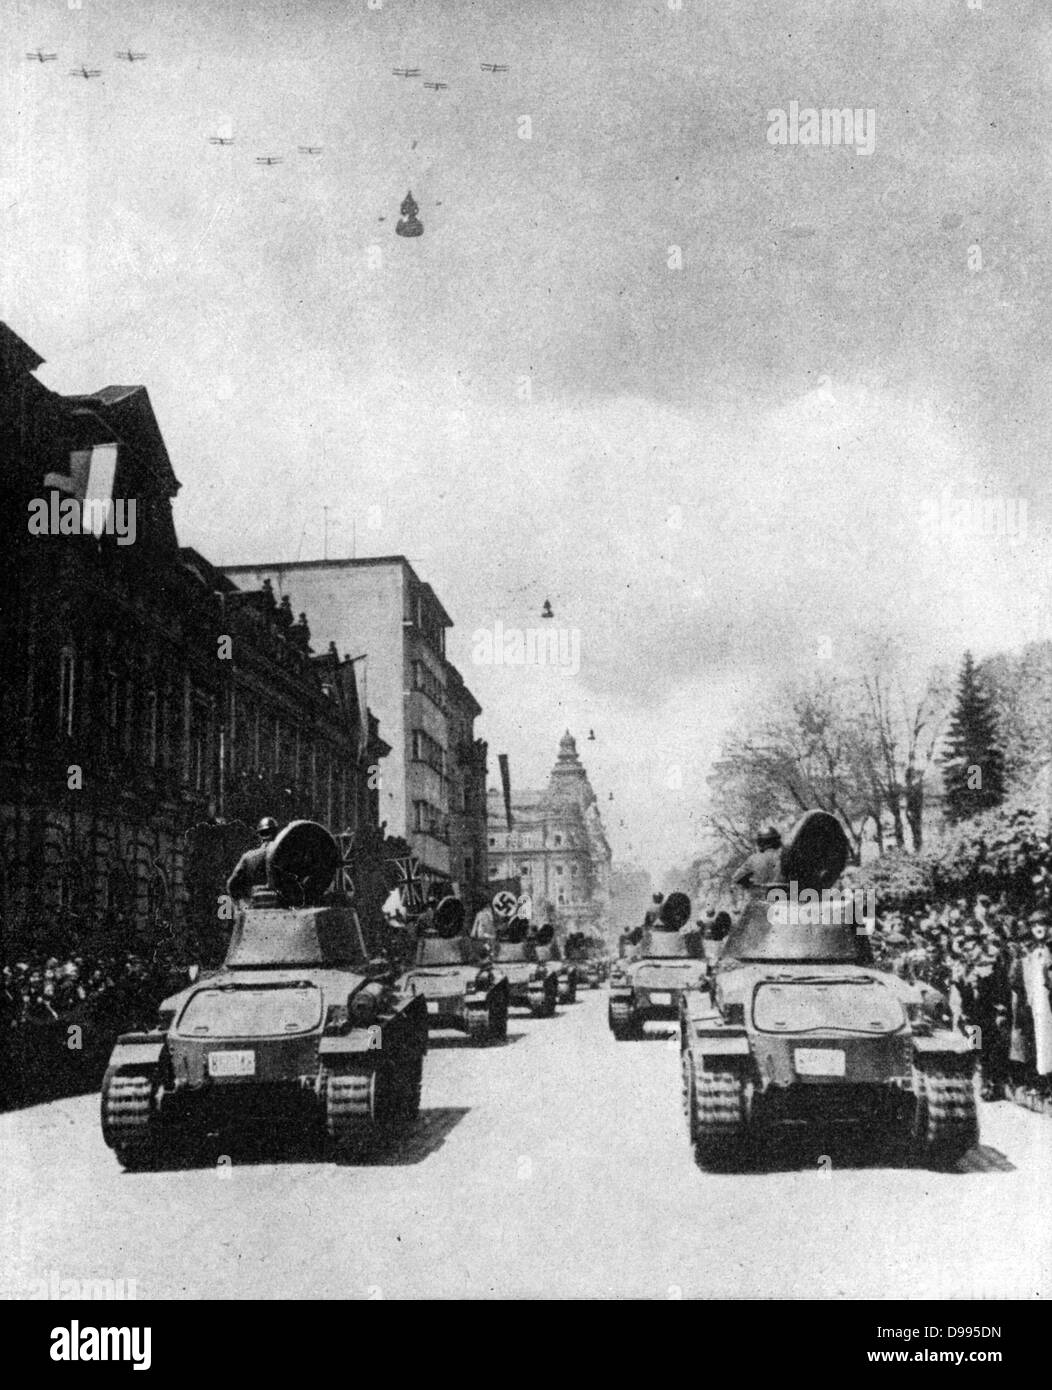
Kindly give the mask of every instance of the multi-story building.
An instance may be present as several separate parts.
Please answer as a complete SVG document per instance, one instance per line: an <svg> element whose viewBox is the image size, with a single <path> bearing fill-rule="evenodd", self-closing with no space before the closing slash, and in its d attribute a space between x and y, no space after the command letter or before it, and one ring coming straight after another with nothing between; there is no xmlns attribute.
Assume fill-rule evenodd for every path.
<svg viewBox="0 0 1052 1390"><path fill-rule="evenodd" d="M501 791L491 789L488 837L490 879L494 883L517 876L533 900L535 920L545 918L554 922L563 934L578 931L600 934L607 925L611 855L596 797L577 752L575 741L568 730L560 741L558 756L545 790L512 792L512 825L508 827Z"/></svg>
<svg viewBox="0 0 1052 1390"><path fill-rule="evenodd" d="M145 387L110 387L91 395L64 397L48 390L33 375L42 359L0 323L0 538L2 553L0 667L6 726L0 763L0 910L9 946L102 931L119 940L146 943L156 928L206 927L194 914L216 917L216 889L259 816L316 818L337 831L368 831L379 810L370 772L386 749L358 693L353 663L330 652L312 655L308 623L265 589L245 593L194 551L178 545L170 504L179 487ZM84 526L84 498L135 505L135 526L125 536ZM57 532L27 525L39 499L70 524Z"/></svg>
<svg viewBox="0 0 1052 1390"><path fill-rule="evenodd" d="M451 877L458 884L468 912L473 915L489 900L487 826L487 742L474 737L474 722L481 714L481 707L468 689L456 668L447 663L447 691L449 752L450 854Z"/></svg>
<svg viewBox="0 0 1052 1390"><path fill-rule="evenodd" d="M474 722L482 710L446 656L446 631L453 623L431 586L420 579L404 556L227 566L224 572L239 582L271 583L277 596L310 613L313 630L324 640L355 648L362 667L364 688L392 750L383 767L379 812L390 834L406 838L426 874L452 881L472 904L487 883L485 828L486 818L485 779L486 745L474 737Z"/></svg>

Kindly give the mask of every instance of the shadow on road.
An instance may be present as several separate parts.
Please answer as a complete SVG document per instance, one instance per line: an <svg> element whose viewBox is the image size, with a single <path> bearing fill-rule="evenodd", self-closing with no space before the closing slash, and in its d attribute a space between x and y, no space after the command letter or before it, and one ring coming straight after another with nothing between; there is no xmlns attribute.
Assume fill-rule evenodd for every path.
<svg viewBox="0 0 1052 1390"><path fill-rule="evenodd" d="M422 1110L416 1120L366 1144L359 1151L338 1156L324 1134L312 1127L285 1130L271 1126L265 1129L244 1125L224 1133L196 1136L192 1134L174 1136L169 1148L148 1166L149 1173L214 1169L220 1179L232 1174L234 1169L255 1166L336 1164L349 1167L410 1166L421 1162L440 1148L448 1135L468 1112L471 1107L437 1107Z"/></svg>
<svg viewBox="0 0 1052 1390"><path fill-rule="evenodd" d="M825 1133L813 1128L805 1133L769 1136L764 1143L751 1146L735 1162L709 1167L699 1164L704 1171L743 1176L762 1176L791 1172L813 1172L819 1180L832 1177L838 1170L925 1170L964 1177L987 1173L1015 1171L1015 1166L1001 1151L979 1144L962 1158L944 1166L927 1165L918 1160L902 1156L876 1138L842 1132Z"/></svg>
<svg viewBox="0 0 1052 1390"><path fill-rule="evenodd" d="M474 1043L465 1035L451 1031L447 1033L433 1034L429 1037L428 1050L456 1050L462 1048L482 1052L501 1049L525 1039L528 1035L523 1032L510 1032L502 1043L489 1043L484 1046L480 1046Z"/></svg>
<svg viewBox="0 0 1052 1390"><path fill-rule="evenodd" d="M990 1146L980 1144L970 1151L959 1163L957 1171L971 1174L975 1173L1006 1172L1016 1171L1016 1167L1002 1152Z"/></svg>
<svg viewBox="0 0 1052 1390"><path fill-rule="evenodd" d="M346 1166L382 1167L395 1166L410 1166L421 1162L442 1147L447 1137L470 1111L470 1106L456 1107L438 1107L422 1110L416 1122L400 1136L394 1138L386 1145L376 1147L358 1158L347 1158Z"/></svg>

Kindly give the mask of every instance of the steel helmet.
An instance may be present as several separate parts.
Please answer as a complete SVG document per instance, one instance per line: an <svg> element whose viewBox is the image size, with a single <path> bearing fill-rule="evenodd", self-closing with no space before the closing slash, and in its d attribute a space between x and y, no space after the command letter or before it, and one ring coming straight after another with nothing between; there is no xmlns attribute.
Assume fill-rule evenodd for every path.
<svg viewBox="0 0 1052 1390"><path fill-rule="evenodd" d="M278 826L276 820L272 817L266 816L261 819L257 826L257 835L263 839L273 839L276 835L278 831Z"/></svg>

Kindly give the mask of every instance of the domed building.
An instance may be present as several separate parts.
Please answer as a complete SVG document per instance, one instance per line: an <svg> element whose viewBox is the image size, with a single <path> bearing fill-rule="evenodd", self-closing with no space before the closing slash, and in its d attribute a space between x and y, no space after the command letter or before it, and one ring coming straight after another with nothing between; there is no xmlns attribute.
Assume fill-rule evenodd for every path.
<svg viewBox="0 0 1052 1390"><path fill-rule="evenodd" d="M534 901L534 921L552 920L563 935L578 931L601 933L606 923L609 905L611 854L594 791L569 730L561 738L558 755L545 790L512 792L512 826L508 828L501 791L490 789L488 811L488 859L490 880L518 880Z"/></svg>

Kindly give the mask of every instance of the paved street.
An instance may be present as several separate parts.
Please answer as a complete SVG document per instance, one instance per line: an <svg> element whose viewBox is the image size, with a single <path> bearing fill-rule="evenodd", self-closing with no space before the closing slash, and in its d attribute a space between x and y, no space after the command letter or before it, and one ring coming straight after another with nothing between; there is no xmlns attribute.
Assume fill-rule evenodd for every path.
<svg viewBox="0 0 1052 1390"><path fill-rule="evenodd" d="M313 1151L234 1154L232 1163L141 1174L123 1174L99 1137L97 1097L85 1096L0 1117L0 1151L4 1168L3 1293L24 1298L41 1278L135 1280L138 1297L623 1296L666 1297L1049 1297L1052 1293L1052 1251L1042 1213L1052 1186L1052 1121L1006 1103L981 1107L982 1145L951 1174L889 1169L841 1152L823 1157L814 1143L754 1172L710 1176L694 1167L680 1115L677 1051L659 1038L616 1045L605 1028L606 992L593 992L549 1022L513 1016L508 1046L478 1052L452 1034L435 1035L427 1061L422 1118L402 1146L366 1166L337 1167Z"/></svg>

